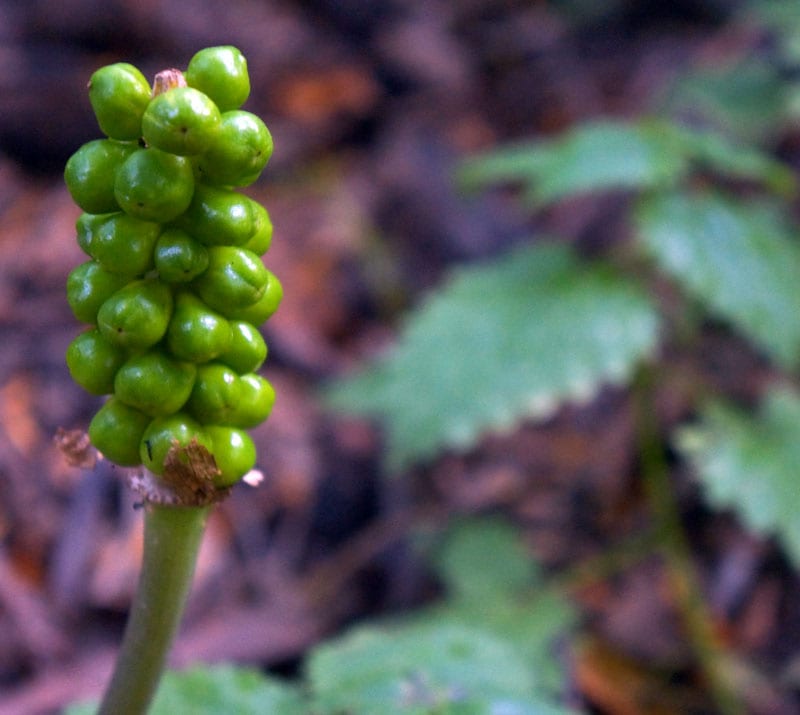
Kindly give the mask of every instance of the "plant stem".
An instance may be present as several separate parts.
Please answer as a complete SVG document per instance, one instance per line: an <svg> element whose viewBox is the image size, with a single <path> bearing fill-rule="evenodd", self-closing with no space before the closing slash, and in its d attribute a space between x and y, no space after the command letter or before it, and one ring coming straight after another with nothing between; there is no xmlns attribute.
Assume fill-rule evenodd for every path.
<svg viewBox="0 0 800 715"><path fill-rule="evenodd" d="M190 588L198 552L210 507L175 507L150 504L145 513L144 548L142 568L136 593L113 675L100 706L99 715L142 715L146 713L158 685L172 640L177 629Z"/></svg>
<svg viewBox="0 0 800 715"><path fill-rule="evenodd" d="M679 508L675 497L657 420L653 396L655 375L651 367L645 366L640 371L635 382L635 390L642 476L649 503L653 511L657 529L662 533L661 545L679 611L698 662L708 682L709 691L719 712L724 715L745 715L744 706L733 690L724 670L725 653L713 631L712 621L693 567L690 543L682 524Z"/></svg>

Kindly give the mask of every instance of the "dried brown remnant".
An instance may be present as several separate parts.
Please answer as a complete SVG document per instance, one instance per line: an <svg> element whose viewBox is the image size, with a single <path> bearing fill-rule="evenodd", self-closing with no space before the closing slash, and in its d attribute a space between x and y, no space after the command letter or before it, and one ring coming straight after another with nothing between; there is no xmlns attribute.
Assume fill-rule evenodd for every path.
<svg viewBox="0 0 800 715"><path fill-rule="evenodd" d="M152 91L152 97L162 94L176 87L186 87L187 85L185 78L181 70L175 68L171 68L160 71L156 74L154 79Z"/></svg>
<svg viewBox="0 0 800 715"><path fill-rule="evenodd" d="M65 457L70 466L86 469L91 469L95 467L97 462L97 451L91 444L88 433L79 429L69 430L59 427L54 437L55 444Z"/></svg>
<svg viewBox="0 0 800 715"><path fill-rule="evenodd" d="M180 446L176 440L165 457L162 479L176 494L182 502L191 502L198 498L204 502L215 493L214 478L219 476L220 472L213 457L194 437L186 447Z"/></svg>
<svg viewBox="0 0 800 715"><path fill-rule="evenodd" d="M206 506L225 499L230 493L230 487L220 488L214 485L214 480L220 473L212 454L196 440L192 440L185 448L176 441L167 453L163 475L159 477L145 470L126 470L125 478L129 486L147 502L178 506ZM71 466L87 469L95 469L99 456L98 451L92 446L88 434L80 429L70 430L58 428L53 440Z"/></svg>
<svg viewBox="0 0 800 715"><path fill-rule="evenodd" d="M213 481L220 473L212 454L194 438L187 446L181 446L176 440L166 455L164 465L164 474L158 477L148 472L139 472L128 477L129 485L148 502L178 506L196 507L209 505L222 500L230 494L230 488L217 488Z"/></svg>

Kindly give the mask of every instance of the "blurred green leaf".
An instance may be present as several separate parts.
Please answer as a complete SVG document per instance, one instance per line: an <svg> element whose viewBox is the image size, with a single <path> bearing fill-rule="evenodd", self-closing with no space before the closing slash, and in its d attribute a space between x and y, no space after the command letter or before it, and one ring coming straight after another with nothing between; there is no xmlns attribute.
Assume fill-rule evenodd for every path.
<svg viewBox="0 0 800 715"><path fill-rule="evenodd" d="M201 667L166 674L151 710L152 715L223 713L235 715L254 715L268 712L283 715L377 715L389 712L401 715L567 715L571 712L555 704L566 678L563 665L554 654L554 640L574 624L574 611L562 595L549 591L537 576L537 570L521 546L519 533L501 518L465 519L450 529L439 551L438 569L451 590L443 602L402 617L390 624L356 627L344 635L315 647L307 657L304 690L251 669L232 666ZM83 704L69 707L64 715L91 715L97 705ZM487 564L491 555L497 563Z"/></svg>
<svg viewBox="0 0 800 715"><path fill-rule="evenodd" d="M62 715L96 715L98 707L98 704L94 702L78 702L80 703L75 703L68 706L64 709Z"/></svg>
<svg viewBox="0 0 800 715"><path fill-rule="evenodd" d="M679 77L664 100L661 111L680 115L694 121L702 121L744 142L759 143L773 136L782 129L788 117L788 85L777 67L768 62L747 56L735 62L719 67L711 67L692 70Z"/></svg>
<svg viewBox="0 0 800 715"><path fill-rule="evenodd" d="M563 665L553 654L553 642L570 629L575 619L574 609L563 593L551 590L543 580L535 562L524 548L519 531L502 517L473 517L458 521L450 526L433 556L435 569L446 588L447 599L441 604L428 608L415 617L416 622L439 623L450 622L468 625L479 625L515 647L523 660L528 663L540 691L554 693L562 689L566 676Z"/></svg>
<svg viewBox="0 0 800 715"><path fill-rule="evenodd" d="M797 179L791 167L774 159L768 154L750 145L731 141L718 132L709 130L691 129L671 124L676 139L676 143L692 162L700 167L729 178L761 182L777 193L790 197L797 189Z"/></svg>
<svg viewBox="0 0 800 715"><path fill-rule="evenodd" d="M670 185L686 172L687 158L676 145L674 133L663 130L662 123L599 121L579 125L557 138L510 146L466 161L461 167L458 178L462 186L469 189L500 182L520 181L526 185L526 198L535 206L541 206L571 195L593 191L617 189L638 189Z"/></svg>
<svg viewBox="0 0 800 715"><path fill-rule="evenodd" d="M272 712L282 715L308 715L309 711L298 691L283 681L269 677L254 669L227 665L213 666L198 666L182 671L170 671L165 674L148 715L180 715L184 713L195 715L261 715ZM63 715L94 715L97 706L93 704L72 705Z"/></svg>
<svg viewBox="0 0 800 715"><path fill-rule="evenodd" d="M167 672L151 709L151 715L174 715L181 712L190 712L194 715L217 715L222 712L232 715L260 715L266 712L275 712L284 715L305 715L308 711L298 691L276 678L268 677L256 670L228 665L212 666L200 666L180 672Z"/></svg>
<svg viewBox="0 0 800 715"><path fill-rule="evenodd" d="M800 566L800 491L798 479L798 465L800 461L800 399L793 391L775 389L767 395L757 415L751 416L722 403L713 403L704 408L699 425L683 428L677 435L678 448L690 460L702 483L709 502L718 509L733 509L748 527L757 533L777 535L796 566Z"/></svg>
<svg viewBox="0 0 800 715"><path fill-rule="evenodd" d="M390 712L399 715L505 715L555 715L565 712L537 696L532 671L512 646L478 628L450 623L437 624L428 622L396 628L362 627L315 649L308 662L308 676L314 693L313 712L323 715L342 715L347 712L362 715L383 715Z"/></svg>
<svg viewBox="0 0 800 715"><path fill-rule="evenodd" d="M800 60L800 16L796 0L752 0L741 9L739 20L741 24L749 29L754 26L761 26L773 36L772 41L777 40L777 47L784 63L789 64L797 64Z"/></svg>
<svg viewBox="0 0 800 715"><path fill-rule="evenodd" d="M409 319L396 350L380 364L332 386L327 395L328 405L343 411L383 416L388 429L388 462L393 469L431 456L444 447L469 449L484 430L510 428L522 417L546 418L566 399L589 399L603 383L624 381L637 362L653 351L657 340L658 316L648 297L633 283L600 264L583 264L566 245L547 244L518 249L492 263L464 268Z"/></svg>
<svg viewBox="0 0 800 715"><path fill-rule="evenodd" d="M564 594L540 586L525 594L517 594L514 598L500 597L493 601L452 602L438 611L434 610L428 615L434 622L442 623L448 620L458 623L479 625L516 649L519 656L529 667L538 692L542 695L553 696L562 690L567 679L567 664L559 658L555 648L558 638L567 634L575 621L575 610ZM424 612L420 617L427 617Z"/></svg>
<svg viewBox="0 0 800 715"><path fill-rule="evenodd" d="M716 131L692 129L669 121L647 119L636 122L602 121L583 124L566 132L557 138L508 146L464 161L457 177L464 188L473 189L504 182L522 183L526 197L536 208L566 197L592 191L666 189L676 185L695 165L732 178L763 182L776 191L789 193L795 189L794 173L789 168L758 149L730 141Z"/></svg>
<svg viewBox="0 0 800 715"><path fill-rule="evenodd" d="M635 212L636 233L644 248L675 281L716 315L728 321L784 366L791 367L797 364L800 348L800 249L789 223L774 204L762 201L729 200L719 195L672 193L653 195L642 200Z"/></svg>
<svg viewBox="0 0 800 715"><path fill-rule="evenodd" d="M742 17L751 21L755 20L762 24L768 29L776 31L800 31L800 15L796 0L749 0L741 10Z"/></svg>
<svg viewBox="0 0 800 715"><path fill-rule="evenodd" d="M488 518L483 520L469 519L454 525L449 529L446 538L437 551L435 559L436 569L445 585L450 599L462 602L475 602L484 604L489 600L515 593L531 583L534 572L534 565L523 547L517 530L505 520Z"/></svg>

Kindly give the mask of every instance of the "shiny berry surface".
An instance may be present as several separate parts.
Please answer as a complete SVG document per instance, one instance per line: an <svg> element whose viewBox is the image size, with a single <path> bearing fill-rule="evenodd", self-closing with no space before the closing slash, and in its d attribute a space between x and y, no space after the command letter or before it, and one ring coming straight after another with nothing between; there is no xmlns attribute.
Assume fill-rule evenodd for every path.
<svg viewBox="0 0 800 715"><path fill-rule="evenodd" d="M258 373L268 354L259 326L277 309L283 288L261 259L270 247L274 227L266 207L236 189L252 184L260 176L273 151L272 136L261 118L240 108L251 92L246 58L233 46L202 49L190 59L185 74L174 68L157 73L152 89L138 68L121 61L95 70L88 85L89 101L104 137L85 143L67 161L64 180L81 213L75 224L76 242L89 259L72 270L67 279L67 300L76 319L86 327L67 347L66 362L73 379L90 394L108 396L89 424L89 440L106 458L122 466L143 466L157 476L181 462L169 462L170 450L186 447L194 440L209 452L221 474L214 482L220 488L232 485L256 465L256 447L247 432L269 416L276 396L270 383ZM174 489L179 468L164 477Z"/></svg>
<svg viewBox="0 0 800 715"><path fill-rule="evenodd" d="M115 63L101 68L92 74L89 83L89 99L101 130L110 138L121 140L138 140L141 135L142 117L151 99L150 85L141 72L133 65L126 63Z"/></svg>
<svg viewBox="0 0 800 715"><path fill-rule="evenodd" d="M191 58L185 74L188 85L203 92L211 98L222 112L240 108L250 95L250 81L246 59L237 48L230 46L219 46L202 49Z"/></svg>

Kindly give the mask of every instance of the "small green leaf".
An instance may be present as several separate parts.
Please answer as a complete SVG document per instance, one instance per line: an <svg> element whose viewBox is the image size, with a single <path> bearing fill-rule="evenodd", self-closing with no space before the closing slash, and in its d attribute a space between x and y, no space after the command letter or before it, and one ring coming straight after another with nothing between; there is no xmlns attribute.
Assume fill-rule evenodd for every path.
<svg viewBox="0 0 800 715"><path fill-rule="evenodd" d="M789 367L796 364L800 350L800 248L786 220L775 205L765 202L731 201L718 195L673 193L655 195L642 200L635 213L636 232L645 249L672 278L690 294L705 304L712 313L730 322L782 364Z"/></svg>
<svg viewBox="0 0 800 715"><path fill-rule="evenodd" d="M536 696L532 671L514 649L489 633L466 625L424 623L395 628L362 627L314 649L307 664L308 676L314 696L312 712L327 715L354 713L361 715L383 715L390 712L399 715L438 715L442 713L465 715L486 715L508 713L523 715L553 715L564 712Z"/></svg>
<svg viewBox="0 0 800 715"><path fill-rule="evenodd" d="M610 121L599 121L580 125L557 138L508 147L464 162L459 175L460 183L467 188L475 188L503 181L522 181L526 186L526 196L534 206L541 206L568 196L585 192L618 189L639 189L670 185L686 173L687 158L675 143L675 136L659 122L630 123Z"/></svg>
<svg viewBox="0 0 800 715"><path fill-rule="evenodd" d="M436 569L445 584L449 599L482 604L518 593L520 589L530 585L535 572L534 565L522 545L518 531L506 520L487 518L482 520L468 519L451 527L436 554Z"/></svg>
<svg viewBox="0 0 800 715"><path fill-rule="evenodd" d="M677 436L678 449L690 460L702 483L710 503L719 509L733 509L748 527L757 533L777 535L796 566L800 566L800 490L798 486L798 466L800 462L800 397L792 391L775 389L767 395L757 415L751 416L722 403L713 403L707 406L698 425L680 430Z"/></svg>
<svg viewBox="0 0 800 715"><path fill-rule="evenodd" d="M567 246L547 244L521 248L492 263L461 269L444 288L411 316L396 351L380 364L355 377L341 381L327 393L330 406L345 411L383 416L387 424L390 468L398 468L413 461L431 457L441 448L469 449L484 430L510 428L522 417L546 418L566 399L589 399L604 382L623 382L636 363L655 349L659 319L649 299L633 284L601 264L583 264Z"/></svg>

